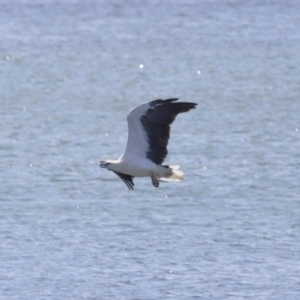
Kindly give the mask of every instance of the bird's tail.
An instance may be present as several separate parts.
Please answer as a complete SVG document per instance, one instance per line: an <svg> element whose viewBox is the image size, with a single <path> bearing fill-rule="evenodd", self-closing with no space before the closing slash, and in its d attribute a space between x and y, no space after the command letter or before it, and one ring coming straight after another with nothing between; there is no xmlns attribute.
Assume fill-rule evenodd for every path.
<svg viewBox="0 0 300 300"><path fill-rule="evenodd" d="M164 175L164 177L159 178L160 180L169 182L170 181L179 181L183 180L183 175L184 175L182 171L178 169L181 167L178 165L169 165L167 166L163 166L164 168L168 168L171 172L170 171L170 175Z"/></svg>

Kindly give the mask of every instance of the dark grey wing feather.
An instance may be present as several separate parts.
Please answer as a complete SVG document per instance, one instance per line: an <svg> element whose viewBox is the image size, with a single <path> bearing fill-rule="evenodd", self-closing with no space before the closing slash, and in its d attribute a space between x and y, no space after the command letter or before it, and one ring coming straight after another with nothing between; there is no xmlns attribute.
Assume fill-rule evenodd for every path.
<svg viewBox="0 0 300 300"><path fill-rule="evenodd" d="M129 175L114 171L113 171L115 174L119 176L121 180L125 183L129 190L133 190L134 183L133 180L134 176Z"/></svg>
<svg viewBox="0 0 300 300"><path fill-rule="evenodd" d="M197 104L189 102L179 102L173 103L179 99L177 98L173 98L164 100L161 99L155 100L149 103L150 107L147 111L141 118L141 122L147 134L149 143L149 149L147 152L147 157L155 163L161 165L168 153L167 147L170 136L170 126L174 121L177 115L188 111L195 108Z"/></svg>

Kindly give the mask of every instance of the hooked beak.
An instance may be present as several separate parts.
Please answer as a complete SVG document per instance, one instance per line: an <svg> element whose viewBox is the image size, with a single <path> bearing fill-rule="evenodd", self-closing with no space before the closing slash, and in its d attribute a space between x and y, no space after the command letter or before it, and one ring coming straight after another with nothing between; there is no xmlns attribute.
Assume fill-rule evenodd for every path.
<svg viewBox="0 0 300 300"><path fill-rule="evenodd" d="M106 167L110 164L104 161L100 161L100 167L103 168L108 168Z"/></svg>

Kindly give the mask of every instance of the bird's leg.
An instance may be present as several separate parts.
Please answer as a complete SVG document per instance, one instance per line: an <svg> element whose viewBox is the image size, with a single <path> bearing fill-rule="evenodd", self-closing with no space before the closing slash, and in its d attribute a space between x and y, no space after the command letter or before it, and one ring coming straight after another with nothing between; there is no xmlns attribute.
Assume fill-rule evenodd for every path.
<svg viewBox="0 0 300 300"><path fill-rule="evenodd" d="M151 176L152 183L154 187L159 187L159 182L157 178L153 172Z"/></svg>

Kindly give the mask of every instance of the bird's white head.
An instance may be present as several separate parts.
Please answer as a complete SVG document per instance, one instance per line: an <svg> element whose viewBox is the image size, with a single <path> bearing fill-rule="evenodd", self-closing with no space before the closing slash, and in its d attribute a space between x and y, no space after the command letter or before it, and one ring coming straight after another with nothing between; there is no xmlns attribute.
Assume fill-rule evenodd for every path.
<svg viewBox="0 0 300 300"><path fill-rule="evenodd" d="M118 168L120 164L120 160L101 160L100 163L100 167L103 168L108 169L110 171L118 171L119 168Z"/></svg>

